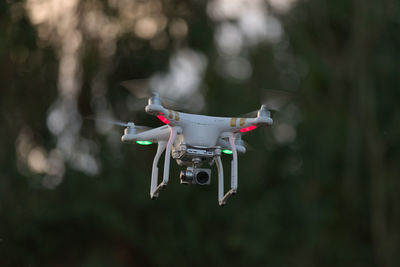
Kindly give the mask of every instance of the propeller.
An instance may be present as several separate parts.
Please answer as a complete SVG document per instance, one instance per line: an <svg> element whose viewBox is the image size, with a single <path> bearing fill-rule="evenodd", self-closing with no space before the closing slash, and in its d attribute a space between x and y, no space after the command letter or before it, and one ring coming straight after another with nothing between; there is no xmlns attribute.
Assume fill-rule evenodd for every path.
<svg viewBox="0 0 400 267"><path fill-rule="evenodd" d="M134 79L132 80L127 80L120 83L120 85L129 90L136 98L140 99L144 98L148 98L152 96L155 90L151 90L150 83L149 79Z"/></svg>
<svg viewBox="0 0 400 267"><path fill-rule="evenodd" d="M288 104L293 97L293 93L292 92L276 90L267 90L264 92L263 99L263 103L266 107L267 109L275 111L278 111Z"/></svg>
<svg viewBox="0 0 400 267"><path fill-rule="evenodd" d="M120 83L121 87L122 86L132 93L137 99L149 98L155 95L158 95L162 102L162 105L167 108L179 111L187 110L188 111L195 111L197 102L198 96L192 96L184 102L173 99L165 95L165 93L160 92L153 87L152 84L151 79L134 79L130 80L127 80Z"/></svg>
<svg viewBox="0 0 400 267"><path fill-rule="evenodd" d="M106 119L102 119L90 117L86 117L85 119L93 120L94 121L101 122L118 126L125 127L131 127L133 126L139 133L153 129L153 128L146 126L140 126L136 125L131 122L125 122L110 120Z"/></svg>
<svg viewBox="0 0 400 267"><path fill-rule="evenodd" d="M264 90L262 97L262 105L267 109L273 111L279 111L288 104L293 97L294 94L291 92L278 90L274 90L268 89L269 90ZM258 109L251 112L241 115L240 117L253 117L257 116L259 109Z"/></svg>

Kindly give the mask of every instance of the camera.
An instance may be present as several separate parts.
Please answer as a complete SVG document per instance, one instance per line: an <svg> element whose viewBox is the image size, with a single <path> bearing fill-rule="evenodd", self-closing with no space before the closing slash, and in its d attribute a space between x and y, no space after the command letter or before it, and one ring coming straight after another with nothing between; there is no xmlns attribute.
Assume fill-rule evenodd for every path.
<svg viewBox="0 0 400 267"><path fill-rule="evenodd" d="M211 169L196 168L188 167L185 171L181 171L180 176L181 184L194 184L205 185L209 185L211 180Z"/></svg>

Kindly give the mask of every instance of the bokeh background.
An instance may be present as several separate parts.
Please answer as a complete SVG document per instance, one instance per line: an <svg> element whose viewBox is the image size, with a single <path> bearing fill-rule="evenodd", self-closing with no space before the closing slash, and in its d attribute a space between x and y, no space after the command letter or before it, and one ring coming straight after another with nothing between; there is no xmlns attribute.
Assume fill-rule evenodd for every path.
<svg viewBox="0 0 400 267"><path fill-rule="evenodd" d="M355 266L399 266L400 238L400 112L399 105L400 33L400 2L396 0L340 0L334 1L306 0L167 0L63 0L2 0L0 7L0 266ZM275 126L258 130L244 137L253 149L239 158L239 193L222 208L217 205L216 170L210 187L181 186L178 179L179 167L173 162L170 184L155 202L149 199L151 164L157 146L122 145L120 139L123 129L83 119L88 116L126 121L131 120L140 125L158 126L162 123L142 111L145 104L119 85L122 80L150 78L152 85L169 97L190 102L192 110L207 115L236 116L258 108L266 89L290 91L294 94L292 101L280 112L274 114ZM225 156L224 165L229 177L229 156Z"/></svg>

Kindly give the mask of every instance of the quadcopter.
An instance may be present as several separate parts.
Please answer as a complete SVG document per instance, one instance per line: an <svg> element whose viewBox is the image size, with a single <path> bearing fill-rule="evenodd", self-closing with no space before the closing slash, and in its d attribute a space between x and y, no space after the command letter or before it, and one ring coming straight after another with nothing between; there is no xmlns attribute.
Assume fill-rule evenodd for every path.
<svg viewBox="0 0 400 267"><path fill-rule="evenodd" d="M157 128L149 128L145 126L137 126L132 122L116 124L126 127L121 139L122 143L136 143L142 145L157 143L158 147L152 165L150 192L151 199L158 198L160 191L166 187L169 181L170 163L172 157L179 165L187 168L180 172L180 184L186 184L209 185L211 180L211 168L204 168L204 164L210 167L215 164L218 172L218 204L221 206L225 205L229 197L237 193L238 185L238 153L246 153L245 144L242 140L242 134L252 131L259 127L272 125L271 110L275 110L273 105L263 104L253 117L220 117L192 114L182 112L166 108L163 103L158 93L152 93L144 110L149 114L157 117L164 125ZM230 189L226 192L224 186L224 171L221 159L222 154L228 154L232 156L231 165ZM159 183L159 163L161 155L165 152L163 174L161 181Z"/></svg>

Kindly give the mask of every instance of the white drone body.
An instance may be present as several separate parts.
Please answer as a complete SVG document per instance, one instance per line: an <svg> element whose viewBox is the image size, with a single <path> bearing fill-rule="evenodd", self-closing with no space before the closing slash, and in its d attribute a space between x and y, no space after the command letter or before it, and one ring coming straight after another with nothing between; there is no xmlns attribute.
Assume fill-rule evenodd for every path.
<svg viewBox="0 0 400 267"><path fill-rule="evenodd" d="M229 197L237 192L238 184L238 152L245 153L246 149L243 144L241 137L242 133L253 130L259 126L266 125L272 125L273 121L270 116L270 112L265 105L262 105L255 118L240 118L218 117L191 114L179 112L167 109L161 104L161 101L157 94L148 99L148 104L145 108L146 112L157 117L167 125L137 133L134 123L128 123L121 140L125 143L133 143L143 141L148 141L158 143L158 148L153 162L150 192L151 199L158 197L160 190L166 187L169 180L170 160L171 157L177 161L178 165L187 167L187 171L182 171L180 176L182 184L198 184L203 185L210 184L211 170L199 168L204 164L213 165L215 162L218 172L218 199L219 205L224 205ZM225 194L223 168L221 158L221 151L228 151L232 154L231 169L231 188ZM159 171L158 164L161 155L165 150L165 154L163 177L161 183L158 182Z"/></svg>

